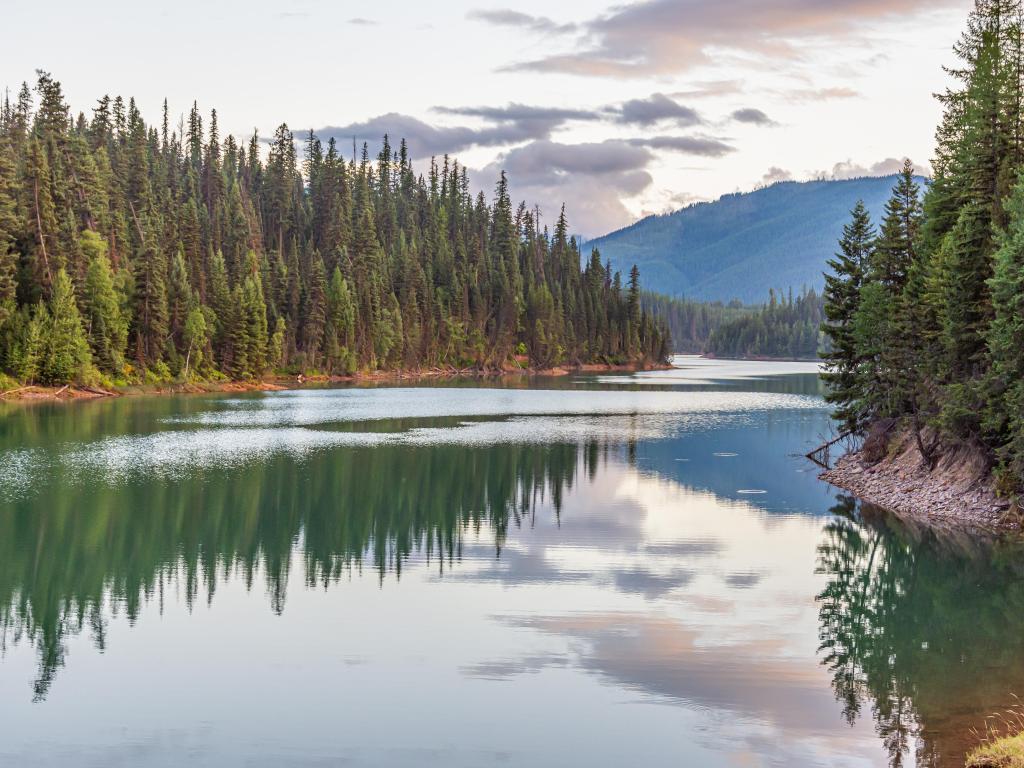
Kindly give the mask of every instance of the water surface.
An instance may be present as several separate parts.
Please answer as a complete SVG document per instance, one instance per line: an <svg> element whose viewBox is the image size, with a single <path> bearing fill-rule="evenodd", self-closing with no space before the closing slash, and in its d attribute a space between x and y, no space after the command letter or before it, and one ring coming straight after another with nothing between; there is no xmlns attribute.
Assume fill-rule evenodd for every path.
<svg viewBox="0 0 1024 768"><path fill-rule="evenodd" d="M20 766L482 766L958 765L983 717L1024 689L1022 557L1013 542L979 542L907 527L829 490L799 456L831 430L813 365L682 361L678 370L637 375L313 390L252 395L125 399L67 405L5 406L0 415L0 762Z"/></svg>

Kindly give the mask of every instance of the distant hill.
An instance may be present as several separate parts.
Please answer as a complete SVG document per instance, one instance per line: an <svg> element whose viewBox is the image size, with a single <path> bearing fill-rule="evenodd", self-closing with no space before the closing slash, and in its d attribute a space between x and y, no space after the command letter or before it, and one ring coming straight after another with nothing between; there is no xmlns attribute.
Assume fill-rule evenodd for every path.
<svg viewBox="0 0 1024 768"><path fill-rule="evenodd" d="M670 214L645 218L629 227L588 242L584 250L587 255L594 246L624 274L634 262L639 266L644 287L659 293L699 300L728 302L736 298L746 303L764 303L770 288L799 290L802 286L822 288L822 275L855 203L862 198L877 226L897 177L892 177L832 181L782 182L750 193L726 195L716 202L696 204Z"/></svg>

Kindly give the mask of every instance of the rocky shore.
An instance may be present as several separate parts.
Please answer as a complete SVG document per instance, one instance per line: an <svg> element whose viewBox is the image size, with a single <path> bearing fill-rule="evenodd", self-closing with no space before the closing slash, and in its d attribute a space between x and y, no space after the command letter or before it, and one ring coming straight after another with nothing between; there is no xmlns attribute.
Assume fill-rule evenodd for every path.
<svg viewBox="0 0 1024 768"><path fill-rule="evenodd" d="M860 451L848 454L821 475L822 479L864 501L886 509L900 516L942 527L974 528L990 531L1021 529L1021 520L1017 508L1008 500L997 495L988 464L980 454L968 446L952 446L943 451L931 470L922 456L910 432L894 431L888 434L871 436Z"/></svg>

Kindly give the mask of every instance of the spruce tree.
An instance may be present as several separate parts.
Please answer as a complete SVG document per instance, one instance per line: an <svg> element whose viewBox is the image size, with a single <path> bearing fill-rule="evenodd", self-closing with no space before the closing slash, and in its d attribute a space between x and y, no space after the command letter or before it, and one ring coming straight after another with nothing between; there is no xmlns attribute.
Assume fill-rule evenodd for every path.
<svg viewBox="0 0 1024 768"><path fill-rule="evenodd" d="M1024 176L1022 176L1007 204L1009 226L1000 238L1000 246L995 255L994 275L989 282L994 308L994 319L987 333L988 347L992 360L990 405L987 410L987 428L996 435L998 444L1002 445L1000 457L1019 485L1024 484Z"/></svg>
<svg viewBox="0 0 1024 768"><path fill-rule="evenodd" d="M851 220L844 228L838 254L828 263L831 271L825 275L825 322L821 329L830 341L830 350L823 355L826 370L821 377L831 388L825 399L835 406L834 416L848 432L858 432L865 427L865 414L864 393L861 388L861 358L854 329L867 267L875 244L875 232L865 205L860 200L851 213Z"/></svg>
<svg viewBox="0 0 1024 768"><path fill-rule="evenodd" d="M60 384L84 380L89 376L90 352L70 278L64 270L60 268L54 276L49 311L50 322L46 331L42 363L39 367L39 380L43 383Z"/></svg>
<svg viewBox="0 0 1024 768"><path fill-rule="evenodd" d="M128 332L128 325L123 316L107 251L106 242L95 232L87 230L81 235L82 246L89 263L84 286L82 302L89 343L96 363L101 370L119 376L123 373Z"/></svg>

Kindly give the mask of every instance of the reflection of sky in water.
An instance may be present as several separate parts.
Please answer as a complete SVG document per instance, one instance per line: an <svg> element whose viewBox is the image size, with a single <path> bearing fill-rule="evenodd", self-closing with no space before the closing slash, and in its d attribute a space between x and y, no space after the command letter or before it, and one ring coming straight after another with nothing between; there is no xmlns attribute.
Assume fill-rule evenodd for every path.
<svg viewBox="0 0 1024 768"><path fill-rule="evenodd" d="M355 452L407 448L409 463L445 446L539 445L596 441L613 447L597 467L579 467L555 504L552 487L535 492L530 510L503 537L499 557L491 524L467 525L454 563L414 548L399 574L355 566L327 589L308 583L306 530L284 543L291 552L281 615L270 610L266 573L244 574L227 563L208 564L218 583L208 601L186 602L180 581L208 574L161 576L146 588L151 599L129 623L120 604L109 605L101 653L88 629L67 639L67 663L44 702L28 705L37 659L30 642L11 643L0 663L1 764L30 765L560 766L883 765L886 758L868 720L847 728L818 657L817 595L825 579L814 572L829 493L790 456L827 426L819 399L771 393L450 390L420 389L327 390L219 400L195 413L161 419L161 432L92 437L47 451L9 450L0 477L34 478L35 483L133 481L112 485L85 532L101 553L115 535L104 513L138 498L147 476L185 485L194 470L250 471L271 459L298 478L282 495L294 492ZM401 427L370 430L367 421L408 419ZM314 510L324 525L333 520L329 504ZM179 510L201 521L202 505Z"/></svg>
<svg viewBox="0 0 1024 768"><path fill-rule="evenodd" d="M298 458L315 451L383 445L429 446L445 444L477 446L502 444L649 441L689 432L706 432L732 425L751 424L768 411L821 413L821 399L809 396L766 392L703 392L683 391L639 392L608 390L529 390L381 388L290 391L253 398L211 399L202 411L162 418L159 431L53 445L30 451L19 449L0 451L0 500L23 497L57 469L70 478L115 482L132 477L162 476L177 477L184 472L236 467L280 454ZM452 421L451 426L416 425L438 419ZM359 427L372 422L383 423L384 429L364 430ZM401 418L401 426L389 428L388 421Z"/></svg>
<svg viewBox="0 0 1024 768"><path fill-rule="evenodd" d="M736 414L778 409L821 409L820 398L776 393L742 392L634 391L592 390L380 388L376 389L336 389L282 392L257 399L235 399L218 401L222 408L166 421L193 425L261 427L276 426L309 426L350 422L362 422L394 418L491 417L539 415L706 414Z"/></svg>
<svg viewBox="0 0 1024 768"><path fill-rule="evenodd" d="M641 372L629 378L631 383L638 384L666 386L681 385L708 385L718 382L737 382L764 379L770 377L796 375L817 375L822 368L818 362L796 361L786 361L770 362L708 359L695 356L676 356L675 367L670 370ZM598 379L605 383L622 383L622 377L605 376Z"/></svg>
<svg viewBox="0 0 1024 768"><path fill-rule="evenodd" d="M70 643L72 663L46 703L26 709L22 684L0 697L0 716L13 726L0 754L18 761L42 747L46 766L73 755L84 764L172 765L188 756L198 765L321 765L347 759L358 765L628 765L814 765L865 766L885 763L869 722L847 728L818 661L815 560L821 525L803 516L771 517L746 504L691 490L614 463L567 494L557 518L550 502L538 505L531 525L511 535L498 559L486 527L470 537L460 563L443 571L421 553L408 563L399 582L358 575L327 591L304 586L298 546L284 612L274 617L259 587L248 593L236 579L223 581L211 603L188 612L169 589L162 613L150 606L132 628L122 621L110 625L106 655L98 656L84 636ZM32 655L15 646L5 663L9 681L31 676ZM52 732L53 717L69 718L59 734Z"/></svg>
<svg viewBox="0 0 1024 768"><path fill-rule="evenodd" d="M230 428L169 431L152 435L114 438L70 450L60 459L69 469L81 471L90 478L102 477L112 481L125 477L152 474L173 476L183 471L235 466L282 453L298 458L312 451L335 448L390 445L427 446L444 444L478 446L506 443L548 443L592 440L609 441L656 439L665 436L670 430L705 429L732 421L735 417L723 416L716 418L698 414L688 418L673 418L668 416L588 418L584 417L518 418L497 422L468 422L447 428L413 428L403 432L340 432L291 427L238 429Z"/></svg>

